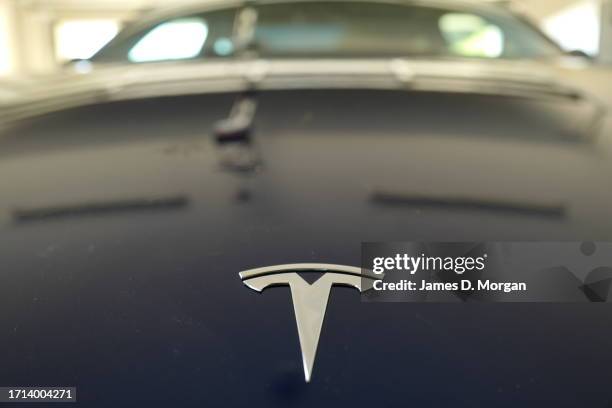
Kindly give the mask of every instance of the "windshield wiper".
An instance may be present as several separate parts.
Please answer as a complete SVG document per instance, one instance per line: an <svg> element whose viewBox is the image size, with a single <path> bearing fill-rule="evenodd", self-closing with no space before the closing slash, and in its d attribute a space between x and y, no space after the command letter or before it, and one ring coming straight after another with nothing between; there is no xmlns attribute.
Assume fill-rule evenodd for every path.
<svg viewBox="0 0 612 408"><path fill-rule="evenodd" d="M254 1L246 1L243 6L238 12L234 21L233 38L237 57L246 59L258 57L258 53L256 47L255 36L258 18L258 14L257 10L253 5Z"/></svg>
<svg viewBox="0 0 612 408"><path fill-rule="evenodd" d="M547 76L540 75L515 69L504 69L485 67L481 65L467 65L463 63L446 62L445 64L425 62L419 62L402 59L395 59L390 62L390 68L393 74L398 81L408 87L415 88L424 88L428 90L435 90L507 95L511 96L540 98L545 97L562 98L574 100L586 99L587 95L572 87L563 85Z"/></svg>
<svg viewBox="0 0 612 408"><path fill-rule="evenodd" d="M238 173L251 173L257 171L261 165L261 160L252 137L253 131L253 125L257 108L257 103L255 91L246 91L238 97L231 110L228 118L221 120L215 124L214 133L215 141L218 147L220 158L220 164L222 169L228 171Z"/></svg>

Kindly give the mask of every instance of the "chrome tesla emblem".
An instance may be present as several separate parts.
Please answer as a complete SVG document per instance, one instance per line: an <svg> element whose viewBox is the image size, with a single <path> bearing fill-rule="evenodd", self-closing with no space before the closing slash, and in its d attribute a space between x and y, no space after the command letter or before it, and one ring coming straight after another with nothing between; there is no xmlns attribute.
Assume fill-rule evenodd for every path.
<svg viewBox="0 0 612 408"><path fill-rule="evenodd" d="M254 269L241 272L240 277L245 285L258 292L262 292L265 288L273 286L286 285L290 287L297 325L306 382L310 381L320 335L330 292L332 286L348 286L363 291L370 288L362 288L362 278L365 277L373 281L382 278L375 275L363 274L360 268L347 266L327 264L288 264ZM320 278L311 284L299 275L300 272L319 272L323 274Z"/></svg>

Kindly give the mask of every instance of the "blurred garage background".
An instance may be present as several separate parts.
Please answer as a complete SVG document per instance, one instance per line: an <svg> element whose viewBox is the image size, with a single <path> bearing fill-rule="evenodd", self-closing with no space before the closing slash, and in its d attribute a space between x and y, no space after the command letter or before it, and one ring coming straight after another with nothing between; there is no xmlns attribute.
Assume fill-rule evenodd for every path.
<svg viewBox="0 0 612 408"><path fill-rule="evenodd" d="M88 58L115 36L122 26L150 9L169 4L173 5L186 0L0 0L0 77L47 74L56 70L69 60ZM604 64L612 63L612 0L514 0L508 4L520 10L534 21L546 32L569 51L580 50L590 55L598 62Z"/></svg>

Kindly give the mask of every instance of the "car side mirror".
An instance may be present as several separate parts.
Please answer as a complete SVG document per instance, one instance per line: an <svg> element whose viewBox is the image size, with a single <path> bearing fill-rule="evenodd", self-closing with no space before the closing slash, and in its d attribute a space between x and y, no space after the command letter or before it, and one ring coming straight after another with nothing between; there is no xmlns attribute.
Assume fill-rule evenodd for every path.
<svg viewBox="0 0 612 408"><path fill-rule="evenodd" d="M586 59L590 60L594 59L592 58L594 57L585 52L581 50L570 50L572 51L568 51L566 54L573 57L577 57Z"/></svg>
<svg viewBox="0 0 612 408"><path fill-rule="evenodd" d="M80 59L74 59L70 60L63 64L63 67L71 70L77 73L84 74L88 73L92 71L92 64L90 60Z"/></svg>

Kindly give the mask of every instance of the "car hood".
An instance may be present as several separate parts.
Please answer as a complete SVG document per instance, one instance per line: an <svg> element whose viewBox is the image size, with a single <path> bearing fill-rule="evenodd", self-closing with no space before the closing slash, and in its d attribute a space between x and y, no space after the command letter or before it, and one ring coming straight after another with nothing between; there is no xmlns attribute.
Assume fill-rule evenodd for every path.
<svg viewBox="0 0 612 408"><path fill-rule="evenodd" d="M602 406L606 395L586 391L607 388L609 360L592 356L609 356L608 310L584 305L429 305L360 303L358 293L339 287L331 295L311 384L304 384L296 327L289 292L281 287L259 295L245 288L237 273L255 267L301 262L358 265L361 241L604 240L612 237L610 125L606 116L592 129L593 102L569 94L538 89L503 85L503 93L411 89L415 77L409 66L384 66L407 76L389 86L376 74L377 84L340 72L344 87L276 86L245 94L258 104L247 147L218 144L214 131L247 89L243 73L236 89L207 92L154 92L165 97L144 98L150 83L167 89L165 81L155 81L154 69L141 79L130 68L132 87L104 88L101 94L133 96L49 113L6 126L0 139L0 241L2 361L1 383L76 385L80 402L89 406L131 405L324 406L379 404L397 406L400 400L423 406L474 405L514 406L536 400L558 404ZM233 146L255 159L251 168L228 167L223 159ZM252 69L247 84L261 83L267 66ZM201 76L195 64L184 69ZM174 82L198 84L187 77Z"/></svg>

